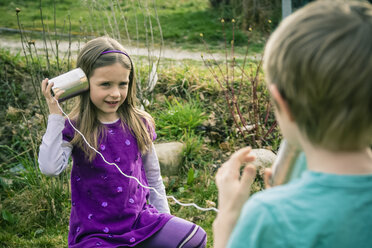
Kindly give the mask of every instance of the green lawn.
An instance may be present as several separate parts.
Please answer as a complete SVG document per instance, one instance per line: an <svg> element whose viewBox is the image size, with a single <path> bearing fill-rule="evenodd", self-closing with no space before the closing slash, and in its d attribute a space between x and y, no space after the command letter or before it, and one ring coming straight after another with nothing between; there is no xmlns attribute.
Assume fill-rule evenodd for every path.
<svg viewBox="0 0 372 248"><path fill-rule="evenodd" d="M143 45L147 40L151 42L151 34L155 43L161 44L160 31L156 16L157 16L161 26L164 42L168 46L180 48L204 50L199 34L204 34L204 40L216 51L221 50L224 46L220 12L211 8L208 0L194 0L190 1L180 0L147 0L138 1L141 5L135 4L137 1L121 1L120 7L115 0L109 0L93 1L73 0L56 1L52 0L41 0L41 8L45 29L53 33L68 35L68 34L84 36L110 34L119 32L123 41L128 41L128 33L130 39ZM1 2L0 7L0 27L18 29L18 24L15 8L20 8L19 19L22 27L27 30L43 31L41 20L40 1L26 0L16 0L9 3ZM261 52L264 42L259 31L244 32L236 28L234 32L235 45L238 52L244 52L249 39L250 51ZM229 44L232 37L232 27L231 20L226 20L225 25L226 36Z"/></svg>

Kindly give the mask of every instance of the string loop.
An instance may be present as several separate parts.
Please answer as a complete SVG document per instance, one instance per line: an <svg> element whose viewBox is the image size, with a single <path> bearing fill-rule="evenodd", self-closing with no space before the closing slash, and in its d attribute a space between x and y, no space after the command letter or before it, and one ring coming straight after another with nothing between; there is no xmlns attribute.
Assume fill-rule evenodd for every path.
<svg viewBox="0 0 372 248"><path fill-rule="evenodd" d="M66 113L63 110L59 104L59 103L53 96L53 98L57 103L57 105L60 110L67 118L69 123L77 133L81 135L84 141L88 146L90 148L95 151L98 155L100 155L103 160L106 164L115 166L120 173L124 176L131 179L135 180L140 186L147 189L152 190L157 194L162 197L164 197L167 199L173 199L178 205L189 207L187 206L192 206L202 211L213 211L218 212L219 210L218 209L214 207L206 208L199 207L197 204L193 203L183 203L177 200L174 196L170 196L164 195L158 192L155 188L144 185L135 177L125 174L119 167L116 163L108 162L103 155L99 151L89 144L85 137L72 123L70 119Z"/></svg>

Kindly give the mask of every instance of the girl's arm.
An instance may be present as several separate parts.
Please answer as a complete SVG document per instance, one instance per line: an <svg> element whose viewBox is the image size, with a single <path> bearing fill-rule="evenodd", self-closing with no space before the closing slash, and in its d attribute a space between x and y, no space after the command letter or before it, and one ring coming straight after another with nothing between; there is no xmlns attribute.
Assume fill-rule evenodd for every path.
<svg viewBox="0 0 372 248"><path fill-rule="evenodd" d="M57 89L53 90L55 94L54 99L51 94L53 83L48 84L48 80L47 78L42 81L41 88L42 92L46 100L49 110L50 114L48 118L48 123L46 132L42 139L42 143L40 147L38 160L40 169L43 174L54 176L60 174L66 167L72 150L72 146L67 142L62 140L62 132L64 128L65 120L62 115L61 111L59 109L56 101L59 97L64 91Z"/></svg>
<svg viewBox="0 0 372 248"><path fill-rule="evenodd" d="M160 168L158 158L153 143L151 149L142 158L148 183L149 183L149 186L155 188L162 196L158 195L154 190L150 190L150 196L149 198L150 204L154 205L157 210L161 213L170 213L170 211L166 197L165 187L164 186L160 171Z"/></svg>
<svg viewBox="0 0 372 248"><path fill-rule="evenodd" d="M62 140L62 133L64 126L65 121L64 117L58 114L51 114L48 118L48 123L46 132L43 137L40 147L38 160L40 169L42 173L50 176L54 176L58 175L67 167L69 158L71 154L72 150L72 146L66 141Z"/></svg>

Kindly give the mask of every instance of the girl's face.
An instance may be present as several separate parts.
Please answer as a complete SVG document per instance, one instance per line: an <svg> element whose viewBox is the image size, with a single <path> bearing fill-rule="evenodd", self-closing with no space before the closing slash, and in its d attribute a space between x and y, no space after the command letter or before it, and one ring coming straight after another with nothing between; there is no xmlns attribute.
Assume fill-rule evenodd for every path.
<svg viewBox="0 0 372 248"><path fill-rule="evenodd" d="M90 82L90 98L93 103L97 108L98 112L98 117L99 121L104 122L112 122L118 119L117 111L119 107L125 100L127 96L128 90L130 70L126 69L120 63L116 63L111 65L98 68L94 70L92 75L89 80Z"/></svg>

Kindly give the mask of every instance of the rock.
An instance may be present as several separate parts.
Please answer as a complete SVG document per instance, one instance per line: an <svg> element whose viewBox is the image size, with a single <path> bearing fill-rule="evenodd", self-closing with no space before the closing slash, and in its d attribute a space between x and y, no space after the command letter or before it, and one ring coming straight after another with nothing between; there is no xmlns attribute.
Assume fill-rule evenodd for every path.
<svg viewBox="0 0 372 248"><path fill-rule="evenodd" d="M168 142L170 143L165 143L155 144L155 149L159 160L161 171L162 176L173 176L178 175L182 160L182 156L183 150L185 146L183 143L177 142Z"/></svg>
<svg viewBox="0 0 372 248"><path fill-rule="evenodd" d="M22 164L21 163L9 169L10 172L14 174L19 174L26 171L26 170Z"/></svg>
<svg viewBox="0 0 372 248"><path fill-rule="evenodd" d="M256 156L256 160L252 162L257 168L258 170L262 170L266 168L270 168L274 162L277 156L277 155L270 150L264 149L252 149L251 154L255 155Z"/></svg>
<svg viewBox="0 0 372 248"><path fill-rule="evenodd" d="M0 185L7 186L7 187L12 185L13 184L13 180L11 179L6 178L2 177L0 177Z"/></svg>

